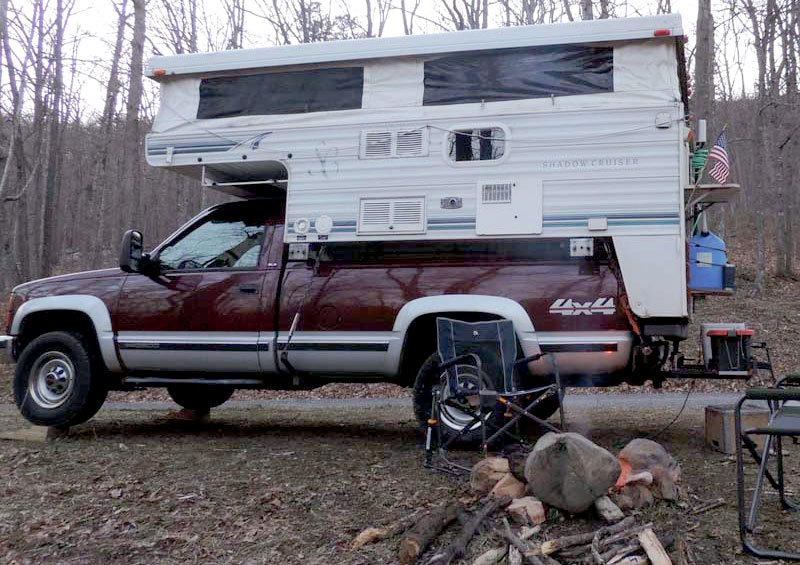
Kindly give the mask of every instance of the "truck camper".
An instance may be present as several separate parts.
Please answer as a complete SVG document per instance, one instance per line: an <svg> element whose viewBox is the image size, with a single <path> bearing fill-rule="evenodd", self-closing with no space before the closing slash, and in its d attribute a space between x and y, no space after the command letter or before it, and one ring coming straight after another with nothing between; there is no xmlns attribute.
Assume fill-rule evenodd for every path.
<svg viewBox="0 0 800 565"><path fill-rule="evenodd" d="M687 337L692 295L687 281L688 261L705 255L688 251L700 211L736 191L735 185L698 186L690 169L690 136L681 16L658 16L310 44L151 58L147 74L161 85L161 106L146 141L146 162L197 178L199 183L243 199L205 211L148 254L142 254L142 234L128 231L122 245L121 271L104 272L100 304L64 307L58 282L25 284L14 291L8 341L18 359L18 403L31 420L65 423L69 419L49 404L64 399L42 374L41 347L26 355L42 332L59 329L24 321L44 308L79 309L93 324L84 346L97 352L100 396L106 388L165 386L181 405L205 408L224 402L234 389L311 387L338 380L382 380L414 387L417 415L425 422L432 392L443 376L436 366L435 318L512 319L522 354L553 353L567 385L602 386L680 376L745 377L750 375L749 332L743 325L716 326L705 338L704 360L695 366L684 362L677 346ZM551 380L553 365L543 359L529 364L525 380ZM84 400L73 422L91 416L97 401ZM456 409L441 419L453 431L464 424ZM719 353L732 347L741 355L722 364ZM80 295L96 295L101 291L83 288ZM540 406L540 412L552 413L557 406Z"/></svg>

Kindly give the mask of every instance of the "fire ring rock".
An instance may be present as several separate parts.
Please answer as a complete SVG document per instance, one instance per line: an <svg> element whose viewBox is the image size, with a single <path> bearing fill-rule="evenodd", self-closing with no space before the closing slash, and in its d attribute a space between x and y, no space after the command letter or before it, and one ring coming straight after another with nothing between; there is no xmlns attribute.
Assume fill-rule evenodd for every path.
<svg viewBox="0 0 800 565"><path fill-rule="evenodd" d="M663 446L656 442L648 439L639 438L633 440L626 445L618 455L619 459L629 466L632 473L647 471L653 476L653 483L651 489L656 498L668 500L675 500L678 496L678 489L677 484L681 479L681 469L677 461L667 452Z"/></svg>
<svg viewBox="0 0 800 565"><path fill-rule="evenodd" d="M539 439L528 457L525 468L525 476L529 486L529 491L544 503L574 514L586 511L598 497L605 495L620 475L620 463L614 455L579 434L573 433L556 434L551 432Z"/></svg>

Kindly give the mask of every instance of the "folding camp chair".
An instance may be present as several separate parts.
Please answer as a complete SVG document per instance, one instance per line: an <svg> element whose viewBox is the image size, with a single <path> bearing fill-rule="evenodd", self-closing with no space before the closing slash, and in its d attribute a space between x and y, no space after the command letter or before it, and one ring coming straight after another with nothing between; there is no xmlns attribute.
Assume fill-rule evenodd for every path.
<svg viewBox="0 0 800 565"><path fill-rule="evenodd" d="M512 431L522 418L528 418L544 428L556 432L561 431L531 413L538 404L554 395L558 396L562 428L564 427L563 394L556 356L552 357L556 383L527 389L519 389L519 374L527 364L546 355L539 353L517 360L517 342L512 320L499 320L472 323L437 317L438 354L440 358L439 371L446 376L441 387L433 387L433 409L428 425L426 443L426 464L431 465L434 443L438 446L440 455L449 465L459 467L447 460L446 451L449 446L460 439L477 424L481 426L481 447L485 455L489 446L501 439L521 441ZM472 419L463 426L460 432L442 443L440 431L442 407L452 407L469 415ZM492 430L491 436L486 428L492 424L492 415L500 410L505 411L508 421ZM519 399L529 395L536 397L524 407L519 405Z"/></svg>
<svg viewBox="0 0 800 565"><path fill-rule="evenodd" d="M800 553L766 549L755 546L750 537L755 531L765 478L779 494L782 507L787 510L800 511L800 507L786 496L782 438L787 437L800 437L800 406L791 401L800 401L800 375L792 375L780 380L774 388L750 388L736 406L735 415L735 429L737 440L737 492L740 535L744 551L762 558L793 560L800 561ZM741 410L744 403L749 400L766 401L770 409L770 419L766 426L742 430ZM744 480L744 448L748 451L758 466L754 491L748 513L746 507ZM760 454L755 443L751 437L756 435L765 436L763 449ZM776 461L776 476L769 470L768 463L773 454Z"/></svg>

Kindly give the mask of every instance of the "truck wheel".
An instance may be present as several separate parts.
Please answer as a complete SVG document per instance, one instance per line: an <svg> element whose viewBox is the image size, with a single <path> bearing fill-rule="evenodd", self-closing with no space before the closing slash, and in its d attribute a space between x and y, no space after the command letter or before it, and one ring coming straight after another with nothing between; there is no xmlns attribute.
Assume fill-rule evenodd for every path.
<svg viewBox="0 0 800 565"><path fill-rule="evenodd" d="M443 397L446 393L446 372L438 370L439 357L438 353L434 353L423 363L416 377L413 393L413 402L415 414L419 424L423 431L427 428L427 422L431 415L433 400L432 396L434 387L441 387ZM465 409L461 410L453 406L442 405L439 419L442 443L453 437L457 435L468 426L473 418L469 412L477 408L478 402L478 383L479 376L475 367L470 364L460 365L460 378L465 379L460 385L474 388L476 394L463 400ZM478 443L482 440L481 423L473 423L469 430L461 435L460 442L470 444ZM490 415L491 423L487 431L490 436L503 422L503 408L498 404L498 409Z"/></svg>
<svg viewBox="0 0 800 565"><path fill-rule="evenodd" d="M67 427L81 424L95 415L104 402L108 392L107 383L103 382L101 369L91 349L80 333L58 331L44 334L31 341L22 352L17 363L14 382L15 401L23 416L33 424L55 427Z"/></svg>
<svg viewBox="0 0 800 565"><path fill-rule="evenodd" d="M207 410L222 405L231 397L235 390L233 387L217 385L189 384L183 385L168 385L167 390L173 401L184 408L192 410Z"/></svg>

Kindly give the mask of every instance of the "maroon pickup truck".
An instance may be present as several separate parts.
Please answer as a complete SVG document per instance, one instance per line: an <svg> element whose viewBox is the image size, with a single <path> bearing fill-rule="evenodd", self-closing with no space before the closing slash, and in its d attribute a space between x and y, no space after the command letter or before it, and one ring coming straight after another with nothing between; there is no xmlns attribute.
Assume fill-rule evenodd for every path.
<svg viewBox="0 0 800 565"><path fill-rule="evenodd" d="M620 302L622 287L609 245L596 237L592 256L571 257L569 239L284 244L284 201L265 199L223 204L201 213L147 255L142 253L142 234L130 230L124 237L120 268L65 275L21 284L10 295L7 336L0 337L0 354L16 362L15 399L23 415L34 424L68 427L88 420L101 407L108 391L163 386L181 406L203 410L223 404L237 388L311 388L335 381L387 381L414 388L416 414L424 421L430 406L431 389L441 382L434 363L426 362L436 350L435 318L441 315L470 321L505 318L513 321L522 353L555 352L562 375L570 385L606 385L643 380L631 367L647 368L645 351L640 346ZM529 365L525 379L532 384L552 380L551 363L546 357ZM469 418L452 407L441 419L448 429L459 430ZM556 410L556 405L542 403L540 415Z"/></svg>

